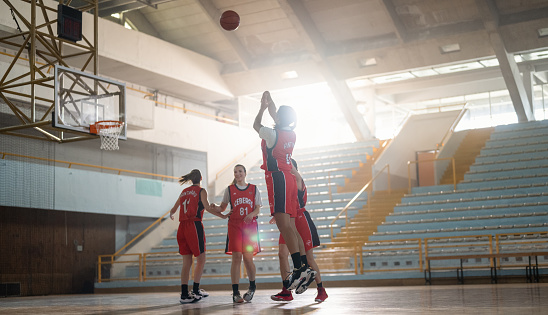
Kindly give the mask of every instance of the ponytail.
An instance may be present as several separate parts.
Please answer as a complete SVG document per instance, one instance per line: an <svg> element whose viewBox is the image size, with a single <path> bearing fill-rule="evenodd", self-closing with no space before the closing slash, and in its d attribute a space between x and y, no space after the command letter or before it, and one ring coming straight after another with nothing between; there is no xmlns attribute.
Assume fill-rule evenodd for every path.
<svg viewBox="0 0 548 315"><path fill-rule="evenodd" d="M191 180L192 184L199 184L202 178L201 173L198 169L194 169L189 173L180 177L179 182L182 185L187 182Z"/></svg>

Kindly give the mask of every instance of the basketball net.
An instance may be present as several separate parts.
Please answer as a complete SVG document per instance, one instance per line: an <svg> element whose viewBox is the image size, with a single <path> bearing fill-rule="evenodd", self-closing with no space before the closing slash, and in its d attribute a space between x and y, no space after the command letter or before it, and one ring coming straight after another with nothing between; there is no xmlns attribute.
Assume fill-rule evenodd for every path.
<svg viewBox="0 0 548 315"><path fill-rule="evenodd" d="M115 121L100 121L95 123L95 127L100 137L101 141L101 145L100 149L105 150L118 150L119 148L118 143L118 139L124 124L123 122Z"/></svg>

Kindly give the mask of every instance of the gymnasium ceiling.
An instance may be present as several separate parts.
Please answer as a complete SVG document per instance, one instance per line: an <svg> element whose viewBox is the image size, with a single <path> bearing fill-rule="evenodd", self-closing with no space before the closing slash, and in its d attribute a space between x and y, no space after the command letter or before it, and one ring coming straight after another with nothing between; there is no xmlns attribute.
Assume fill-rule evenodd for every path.
<svg viewBox="0 0 548 315"><path fill-rule="evenodd" d="M123 18L138 30L219 61L223 66L222 74L235 96L258 93L266 89L281 89L294 86L327 81L330 87L339 90L339 103L347 101L350 94L358 103L364 95L373 94L387 103L395 104L429 98L476 93L483 89L505 88L501 74L490 34L497 33L502 39L502 48L511 54L519 54L520 67L532 67L537 82L546 82L545 56L534 52L548 49L548 0L113 0L100 0L100 16L111 19L111 14L123 12ZM223 31L218 24L220 13L232 9L240 14L241 24L237 31ZM292 71L296 72L297 78L284 78ZM356 113L351 110L344 114L348 117ZM464 68L470 67L470 71L460 71ZM402 73L408 80L401 80Z"/></svg>

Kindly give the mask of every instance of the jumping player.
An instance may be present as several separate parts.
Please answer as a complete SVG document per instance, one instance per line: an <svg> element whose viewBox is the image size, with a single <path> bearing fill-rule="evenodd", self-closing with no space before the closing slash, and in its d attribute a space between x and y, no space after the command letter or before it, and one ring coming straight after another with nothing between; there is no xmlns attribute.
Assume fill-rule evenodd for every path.
<svg viewBox="0 0 548 315"><path fill-rule="evenodd" d="M183 264L181 274L181 295L180 302L182 304L195 302L210 295L204 290L199 288L199 284L202 274L206 258L205 249L205 244L206 240L202 220L204 210L206 209L213 214L222 218L226 218L226 216L218 212L208 210L210 207L207 197L207 193L205 189L201 188L200 184L202 177L199 170L195 169L180 178L179 183L182 185L189 181L193 184L183 190L172 208L170 212L170 218L174 221L174 215L180 207L179 220L180 221L177 233L177 240L179 247L179 252L183 257ZM188 289L188 283L190 276L190 270L193 263L193 256L198 258L194 274L194 279L193 288L190 293Z"/></svg>
<svg viewBox="0 0 548 315"><path fill-rule="evenodd" d="M256 289L255 277L256 273L256 268L252 257L261 251L259 242L257 217L260 211L262 204L260 192L255 185L246 183L246 168L239 164L234 167L234 180L230 186L225 190L224 196L220 206L212 205L216 212L223 212L229 203L232 209L229 213L228 232L225 250L226 254L232 255L231 276L234 303L251 302ZM249 278L249 288L242 298L239 291L240 269L242 258Z"/></svg>
<svg viewBox="0 0 548 315"><path fill-rule="evenodd" d="M275 218L278 229L285 240L292 259L294 268L292 273L287 278L287 288L291 290L296 289L300 284L305 283L311 278L312 270L301 263L301 255L305 255L304 245L295 227L295 219L297 215L298 206L297 189L295 176L291 173L292 165L290 161L296 139L294 129L296 125L296 114L290 106L281 106L276 112L276 107L268 91L265 91L262 96L260 109L254 121L253 126L262 140L261 145L263 156L263 163L261 167L265 172L265 177L271 214ZM266 127L261 124L263 114L266 109L276 124L273 129Z"/></svg>
<svg viewBox="0 0 548 315"><path fill-rule="evenodd" d="M297 288L296 293L299 294L303 293L315 278L317 286L318 293L315 299L316 302L323 302L328 296L322 283L321 279L320 270L314 258L313 252L313 248L320 246L320 241L315 224L312 220L310 215L305 208L307 200L307 190L303 179L298 171L298 167L295 160L291 159L294 168L292 172L297 177L298 196L300 208L295 223L298 231L303 240L306 252L306 256L300 258L306 264L311 266L314 271L315 277L311 277L306 283ZM280 234L279 247L279 252L280 270L282 277L288 272L290 268L288 260L288 250L284 239ZM279 301L289 301L293 300L292 292L282 284L282 291L275 295L271 296L272 300ZM269 222L274 224L274 218Z"/></svg>

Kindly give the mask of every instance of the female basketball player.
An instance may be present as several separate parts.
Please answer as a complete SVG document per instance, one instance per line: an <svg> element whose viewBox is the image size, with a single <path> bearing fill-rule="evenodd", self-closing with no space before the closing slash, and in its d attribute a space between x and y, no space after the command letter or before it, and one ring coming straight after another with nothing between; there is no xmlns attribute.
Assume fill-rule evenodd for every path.
<svg viewBox="0 0 548 315"><path fill-rule="evenodd" d="M177 240L179 247L179 251L183 258L183 265L181 273L181 295L180 304L189 303L199 301L201 298L209 296L207 292L199 288L199 284L202 274L206 258L205 249L205 244L206 240L202 220L204 210L206 209L213 214L222 218L226 218L226 216L214 211L209 210L210 206L207 197L207 193L205 189L201 188L200 184L202 177L199 170L195 169L189 173L181 177L179 183L182 185L191 180L192 185L183 190L172 208L170 212L170 218L174 221L174 216L178 208L180 208L179 219L180 222L177 233ZM192 293L188 291L188 283L190 275L190 271L193 261L193 255L198 258L194 274L194 280Z"/></svg>
<svg viewBox="0 0 548 315"><path fill-rule="evenodd" d="M311 277L306 283L297 288L296 293L301 294L307 289L311 282L315 279L317 285L318 293L315 299L316 302L323 302L328 296L323 286L319 268L314 258L313 252L313 248L320 246L320 241L315 224L313 222L310 215L305 208L307 200L307 191L303 179L298 171L298 167L295 160L291 159L294 168L292 172L297 177L298 196L300 208L295 222L298 232L303 240L305 248L306 256L300 258L306 264L310 265L314 271L315 277ZM289 253L283 237L280 234L279 247L279 252L280 270L282 277L289 272L290 268L289 263L287 258ZM289 301L293 300L292 293L282 283L283 287L281 292L270 297L276 301ZM274 224L274 218L269 222Z"/></svg>
<svg viewBox="0 0 548 315"><path fill-rule="evenodd" d="M257 218L262 204L260 192L255 185L246 183L246 168L239 164L234 167L234 181L225 191L223 199L220 206L212 205L218 213L225 210L229 203L232 209L229 213L228 232L225 252L232 256L231 275L233 294L233 303L251 302L256 289L255 277L256 273L256 269L253 260L253 256L260 252ZM240 269L242 256L249 280L249 288L242 298L239 291Z"/></svg>
<svg viewBox="0 0 548 315"><path fill-rule="evenodd" d="M262 140L261 145L263 156L263 163L261 167L265 172L265 177L271 214L275 219L277 227L285 240L293 262L294 269L287 279L287 287L291 290L296 289L300 284L305 283L310 279L312 270L301 263L301 255L305 255L304 246L296 230L294 222L297 215L298 205L296 181L295 176L291 173L292 165L290 161L296 139L294 130L296 123L296 114L290 106L281 106L277 111L269 92L265 91L262 96L260 109L255 119L253 126ZM276 125L273 129L266 127L261 124L263 114L267 108Z"/></svg>

